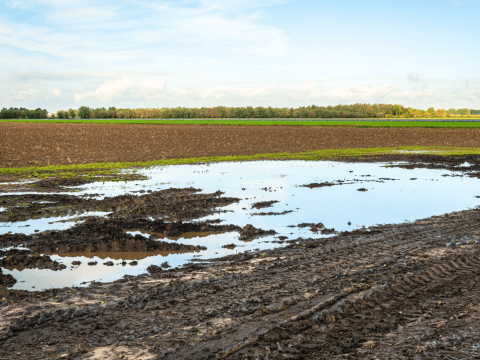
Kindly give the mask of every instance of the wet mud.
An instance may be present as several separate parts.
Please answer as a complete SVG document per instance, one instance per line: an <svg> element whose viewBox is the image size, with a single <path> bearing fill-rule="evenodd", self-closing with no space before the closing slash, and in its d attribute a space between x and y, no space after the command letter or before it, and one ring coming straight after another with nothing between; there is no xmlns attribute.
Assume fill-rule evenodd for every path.
<svg viewBox="0 0 480 360"><path fill-rule="evenodd" d="M148 276L128 277L108 284L94 283L86 288L57 289L36 293L9 291L2 303L0 338L2 342L1 356L8 358L20 352L24 358L52 357L59 358L63 353L74 359L92 358L101 349L125 348L124 355L132 356L142 353L152 357L171 359L186 358L281 359L285 358L330 359L338 357L358 359L373 358L472 358L477 354L480 288L477 278L480 272L480 210L471 210L398 225L385 225L340 234L326 239L303 239L283 248L270 250L263 253L246 253L231 255L209 263L192 263L179 269L153 268Z"/></svg>
<svg viewBox="0 0 480 360"><path fill-rule="evenodd" d="M276 203L278 203L281 201L273 200L272 201L258 202L252 204L252 209L259 209L271 207Z"/></svg>
<svg viewBox="0 0 480 360"><path fill-rule="evenodd" d="M272 216L285 215L293 212L293 210L286 210L282 212L267 212L253 213L250 215L255 216Z"/></svg>
<svg viewBox="0 0 480 360"><path fill-rule="evenodd" d="M43 255L37 256L31 256L27 254L11 254L7 251L4 257L0 259L0 266L7 268L12 267L23 267L43 269L60 270L65 269L67 266L51 259L50 256Z"/></svg>
<svg viewBox="0 0 480 360"><path fill-rule="evenodd" d="M48 194L36 194L4 195L0 196L0 204L5 210L0 212L0 222L13 222L33 219L72 215L93 211L111 212L110 217L120 217L126 219L132 218L139 219L151 216L172 221L179 221L195 219L219 212L218 208L240 201L236 198L224 198L221 191L210 194L196 194L201 190L192 188L180 189L173 189L162 190L139 195L130 194L104 198L100 200L87 196L80 197L72 195Z"/></svg>
<svg viewBox="0 0 480 360"><path fill-rule="evenodd" d="M2 286L6 291L6 287L10 287L16 284L17 281L12 275L8 274L3 274L1 267L0 270L0 293L2 290ZM0 294L1 296L1 292Z"/></svg>
<svg viewBox="0 0 480 360"><path fill-rule="evenodd" d="M241 228L239 240L248 241L248 240L252 240L259 237L269 235L274 235L277 233L273 230L264 230L256 228L253 225L249 224L242 229Z"/></svg>
<svg viewBox="0 0 480 360"><path fill-rule="evenodd" d="M35 292L8 289L15 278L0 272L0 358L19 358L114 359L118 358L155 359L466 359L478 357L480 338L480 209L471 209L404 223L380 225L343 232L326 228L322 222L308 222L292 226L311 230L309 238L279 238L282 246L259 251L234 252L221 258L194 260L180 267L171 266L167 261L149 266L146 273L138 276L128 276L109 283L92 282L86 287L57 288ZM274 235L276 231L259 229L253 226L221 225L216 220L196 221L203 214L216 214L223 205L236 201L212 194L202 195L190 190L178 189L164 195L149 193L142 199L116 197L111 203L112 214L107 218L88 218L68 230L39 232L32 235L10 234L0 235L1 259L26 259L25 266L35 266L33 259L42 260L48 266L48 253L155 252L162 246L182 246L175 241L159 241L160 237L205 232L238 232L241 240L246 241L266 235ZM152 218L152 214L164 208L175 209L171 213ZM117 265L118 261L108 259L94 264L98 266ZM450 164L431 161L432 166L452 166ZM144 236L128 234L133 231L144 230ZM151 194L163 200L146 201ZM172 205L154 203L169 200ZM200 209L186 209L186 204ZM319 233L332 236L318 238ZM20 245L22 249L7 249ZM226 247L239 250L227 243Z"/></svg>

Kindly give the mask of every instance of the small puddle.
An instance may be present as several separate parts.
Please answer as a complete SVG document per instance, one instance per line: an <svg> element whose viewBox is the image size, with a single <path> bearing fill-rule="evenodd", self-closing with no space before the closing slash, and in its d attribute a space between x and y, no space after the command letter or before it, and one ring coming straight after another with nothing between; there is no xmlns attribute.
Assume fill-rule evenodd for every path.
<svg viewBox="0 0 480 360"><path fill-rule="evenodd" d="M193 187L202 189L202 193L224 192L223 197L238 197L241 201L218 209L222 212L193 221L218 220L214 224L225 225L230 224L242 228L248 224L263 230L275 230L278 234L248 241L239 241L239 232L195 232L172 236L132 228L126 232L148 238L154 234L157 241L170 241L186 245L205 246L207 250L183 252L133 253L87 253L51 254L51 259L66 265L67 269L60 271L12 268L3 268L4 274L11 274L18 280L13 289L41 290L46 288L79 285L87 281L113 281L127 275L138 275L146 272L147 267L153 264L158 266L166 261L172 267L178 267L193 259L208 259L246 251L260 251L286 245L285 241L301 238L322 238L334 236L335 232L348 231L379 224L404 222L476 207L480 205L479 179L466 176L463 172L421 168L407 169L393 166L401 163L359 163L299 161L258 161L155 167L139 170L137 174L147 176L147 180L118 183L90 183L77 187L76 196L92 195L95 199L131 194L140 196L149 192L173 188ZM35 219L12 223L0 223L0 234L10 233L22 233L30 235L40 231L68 229L88 216L106 217L109 212L90 212L70 216ZM72 261L79 261L81 265L73 266ZM96 262L97 266L89 266L87 262ZM113 266L102 265L109 261L113 262ZM136 260L136 265L129 265Z"/></svg>

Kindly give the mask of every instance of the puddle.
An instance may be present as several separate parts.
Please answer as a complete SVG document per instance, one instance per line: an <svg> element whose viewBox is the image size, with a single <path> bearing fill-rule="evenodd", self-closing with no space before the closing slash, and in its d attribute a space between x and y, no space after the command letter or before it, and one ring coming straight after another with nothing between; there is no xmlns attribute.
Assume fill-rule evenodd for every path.
<svg viewBox="0 0 480 360"><path fill-rule="evenodd" d="M480 204L478 185L479 180L454 171L425 169L408 169L392 167L392 163L361 163L286 161L262 161L157 167L141 170L137 174L148 176L147 180L124 183L91 183L79 186L76 195L100 194L96 199L126 194L141 195L148 192L174 188L194 187L202 189L202 193L213 193L219 190L226 193L221 197L237 197L242 201L220 208L222 213L201 218L197 221L222 219L221 225L231 224L241 227L250 224L259 229L276 231L278 235L265 237L248 242L240 241L238 232L213 233L187 233L177 237L132 229L128 233L147 237L155 235L159 241L172 241L187 245L207 246L207 250L175 253L103 253L49 255L52 259L66 265L68 269L60 271L29 269L4 269L4 274L11 274L18 280L13 289L41 290L46 288L78 285L86 281L112 281L127 275L136 275L144 273L149 265L159 265L166 261L173 267L177 267L197 257L207 259L245 251L258 251L285 245L278 239L317 238L332 236L330 230L343 231L387 223L400 223L475 207ZM0 223L0 234L11 232L16 233L32 234L38 231L67 229L83 219L78 214L67 217L45 218L13 223ZM121 265L122 261L138 261L137 266ZM80 215L107 216L106 211ZM80 261L82 265L71 267L72 261ZM257 203L268 203L266 207L256 208ZM309 226L298 227L299 224L317 224L313 228ZM319 222L329 231L322 233ZM91 261L97 261L97 266L87 266ZM111 260L115 266L102 265ZM234 244L234 249L223 246Z"/></svg>

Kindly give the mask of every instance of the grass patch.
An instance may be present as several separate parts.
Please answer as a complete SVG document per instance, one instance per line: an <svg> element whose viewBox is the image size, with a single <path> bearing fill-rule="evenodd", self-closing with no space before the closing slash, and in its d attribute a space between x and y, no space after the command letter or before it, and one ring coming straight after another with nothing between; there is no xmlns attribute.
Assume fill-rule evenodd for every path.
<svg viewBox="0 0 480 360"><path fill-rule="evenodd" d="M470 128L480 128L480 122L457 122L453 121L449 122L415 121L382 121L344 120L324 121L320 120L316 121L293 121L287 120L283 121L239 120L158 120L132 119L122 120L118 119L102 120L78 119L64 119L46 120L48 119L32 120L25 119L23 120L0 120L0 122L19 122L62 123L108 124L138 124L161 125L180 125L185 124L208 125L227 125L266 126L312 126L335 127L374 128ZM470 118L480 120L480 117Z"/></svg>
<svg viewBox="0 0 480 360"><path fill-rule="evenodd" d="M370 157L378 155L401 153L413 153L432 154L445 156L460 155L480 154L480 148L425 147L415 147L374 148L352 149L337 149L315 150L298 153L283 152L248 155L170 159L141 162L98 163L71 165L55 165L35 167L11 168L0 168L0 175L6 179L17 178L62 178L66 179L81 176L100 181L127 181L130 176L132 180L140 179L136 173L138 168L145 168L151 166L160 166L225 162L263 160L305 160L309 161L332 160L348 157Z"/></svg>

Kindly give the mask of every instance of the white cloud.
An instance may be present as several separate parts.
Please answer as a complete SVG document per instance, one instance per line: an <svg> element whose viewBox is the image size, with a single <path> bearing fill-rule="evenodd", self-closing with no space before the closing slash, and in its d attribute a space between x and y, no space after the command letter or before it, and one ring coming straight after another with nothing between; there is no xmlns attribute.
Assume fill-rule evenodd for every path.
<svg viewBox="0 0 480 360"><path fill-rule="evenodd" d="M74 94L75 101L79 101L87 99L93 98L99 101L109 101L115 98L122 97L126 91L135 87L134 81L130 77L126 76L121 79L116 81L108 81L98 87L95 91L82 94L76 93Z"/></svg>
<svg viewBox="0 0 480 360"><path fill-rule="evenodd" d="M407 78L409 82L416 83L424 82L423 81L419 75L419 74L412 72L411 72L407 74Z"/></svg>
<svg viewBox="0 0 480 360"><path fill-rule="evenodd" d="M143 86L146 91L153 92L160 91L164 90L166 86L166 82L164 78L158 79L150 77L146 77L143 83Z"/></svg>
<svg viewBox="0 0 480 360"><path fill-rule="evenodd" d="M114 86L110 84L123 84L123 80L103 84L94 92L74 95L77 101L92 98L103 101L104 97L99 96L102 88L115 89L115 93L118 100L117 107L125 106L140 107L144 106L161 107L189 106L194 107L223 105L228 106L276 106L280 107L303 106L311 104L322 105L327 105L361 103L398 103L413 107L426 108L431 106L442 107L448 107L458 105L457 107L472 106L472 102L478 104L480 100L480 89L467 91L460 89L455 91L442 89L408 90L403 90L391 84L385 84L381 86L360 86L327 88L315 85L314 81L306 82L292 86L229 87L225 85L207 88L199 88L195 89L175 87L171 89L166 89L164 79L145 78L142 88L129 83L129 87L119 86ZM128 98L124 96L126 89L130 90ZM114 99L111 95L107 100Z"/></svg>
<svg viewBox="0 0 480 360"><path fill-rule="evenodd" d="M37 98L39 93L36 89L31 89L29 90L11 91L7 93L1 94L1 98L7 103L18 101L27 101L32 100Z"/></svg>
<svg viewBox="0 0 480 360"><path fill-rule="evenodd" d="M62 91L58 89L53 89L51 90L52 92L54 97L59 97L61 95Z"/></svg>

